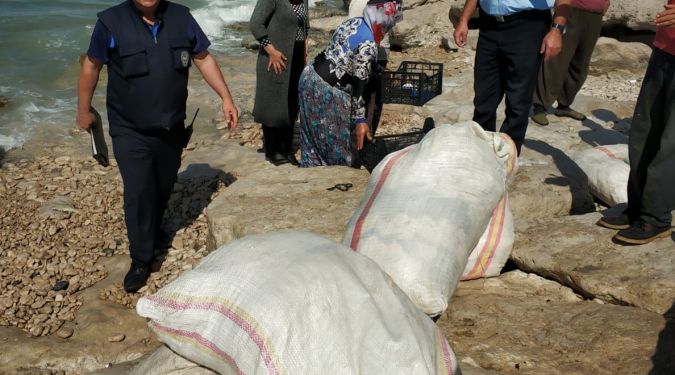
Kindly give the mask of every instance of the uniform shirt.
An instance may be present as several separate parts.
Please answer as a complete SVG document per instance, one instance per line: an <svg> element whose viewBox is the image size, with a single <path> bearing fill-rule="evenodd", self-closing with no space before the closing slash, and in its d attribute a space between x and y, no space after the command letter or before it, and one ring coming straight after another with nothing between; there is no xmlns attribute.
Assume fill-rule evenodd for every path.
<svg viewBox="0 0 675 375"><path fill-rule="evenodd" d="M575 8L581 9L593 12L602 13L608 0L572 0L572 6Z"/></svg>
<svg viewBox="0 0 675 375"><path fill-rule="evenodd" d="M654 46L672 55L675 55L675 28L668 28L658 27L654 41ZM671 4L675 4L675 0L671 0L667 3Z"/></svg>
<svg viewBox="0 0 675 375"><path fill-rule="evenodd" d="M481 9L488 14L494 16L504 16L516 13L522 11L535 9L542 10L550 9L554 6L555 0L480 0L479 4Z"/></svg>
<svg viewBox="0 0 675 375"><path fill-rule="evenodd" d="M115 47L115 40L108 28L98 19L93 31L87 55L100 61L105 64L109 62L109 51ZM190 14L188 25L188 36L191 41L191 54L194 56L206 50L211 44L207 37L194 18ZM153 25L147 24L149 32L156 36L163 26L159 19Z"/></svg>

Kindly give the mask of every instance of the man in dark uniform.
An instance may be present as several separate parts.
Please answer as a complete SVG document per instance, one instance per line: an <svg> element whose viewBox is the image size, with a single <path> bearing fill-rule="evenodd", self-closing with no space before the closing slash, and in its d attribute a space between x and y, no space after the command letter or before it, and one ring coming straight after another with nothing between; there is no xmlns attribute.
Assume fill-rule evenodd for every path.
<svg viewBox="0 0 675 375"><path fill-rule="evenodd" d="M186 133L185 128L188 71L193 61L206 81L222 99L222 110L231 130L237 126L238 112L216 61L208 52L209 41L186 7L163 0L127 0L98 14L87 55L83 62L78 87L77 126L89 130L96 119L90 111L91 100L103 65L108 64L107 109L114 154L123 179L125 216L132 262L124 281L124 287L127 292L134 292L144 286L151 272L150 265L154 259L156 249L161 248L165 235L161 228L162 216L176 180Z"/></svg>
<svg viewBox="0 0 675 375"><path fill-rule="evenodd" d="M468 33L468 21L475 11L479 8L479 36L476 52L474 71L474 111L473 120L489 131L496 131L496 111L504 95L506 100L505 119L499 130L509 135L516 145L519 154L526 135L533 93L542 59L547 60L558 54L562 47L562 35L566 30L566 20L570 6L570 0L466 0L464 8L453 35L456 44L460 47L466 46ZM553 18L549 9L555 7Z"/></svg>

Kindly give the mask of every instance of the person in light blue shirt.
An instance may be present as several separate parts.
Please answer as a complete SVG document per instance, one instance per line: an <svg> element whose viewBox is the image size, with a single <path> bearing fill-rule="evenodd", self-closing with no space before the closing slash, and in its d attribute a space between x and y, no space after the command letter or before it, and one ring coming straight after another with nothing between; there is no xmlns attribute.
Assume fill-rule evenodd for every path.
<svg viewBox="0 0 675 375"><path fill-rule="evenodd" d="M509 15L523 11L535 9L538 10L548 10L554 7L556 0L498 0L480 0L479 2L480 8L488 14L495 16L504 16Z"/></svg>
<svg viewBox="0 0 675 375"><path fill-rule="evenodd" d="M525 138L533 96L542 59L548 60L559 53L562 47L562 34L567 30L565 26L570 9L571 0L466 0L463 12L455 28L454 37L455 43L460 47L466 46L468 33L468 20L479 8L479 36L476 52L474 71L474 111L473 120L481 125L486 131L496 131L496 109L505 96L505 119L499 130L511 137L516 145L519 155ZM555 7L555 15L551 15L551 7Z"/></svg>

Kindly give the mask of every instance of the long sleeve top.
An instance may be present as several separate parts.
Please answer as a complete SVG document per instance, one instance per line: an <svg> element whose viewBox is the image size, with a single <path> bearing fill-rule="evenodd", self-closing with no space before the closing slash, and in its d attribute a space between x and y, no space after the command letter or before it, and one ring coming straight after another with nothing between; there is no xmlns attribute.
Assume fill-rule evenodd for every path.
<svg viewBox="0 0 675 375"><path fill-rule="evenodd" d="M366 85L371 76L377 57L378 48L375 42L372 30L363 17L355 17L347 20L340 25L333 35L326 49L316 57L319 64L315 64L315 70L326 79L322 72L326 71L335 78L326 80L352 94L352 119L356 122L364 122L366 114L365 101L363 97ZM318 69L316 65L322 65Z"/></svg>

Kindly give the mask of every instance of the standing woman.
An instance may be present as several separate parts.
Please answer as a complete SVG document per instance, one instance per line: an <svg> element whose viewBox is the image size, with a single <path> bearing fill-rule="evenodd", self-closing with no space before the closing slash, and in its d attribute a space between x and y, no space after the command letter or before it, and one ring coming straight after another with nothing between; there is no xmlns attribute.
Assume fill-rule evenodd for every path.
<svg viewBox="0 0 675 375"><path fill-rule="evenodd" d="M402 0L369 0L363 12L363 17L350 18L342 23L334 33L327 48L316 57L313 63L305 67L300 80L301 167L308 167L326 165L337 165L356 166L356 151L362 149L365 138L373 138L367 123L364 95L367 83L373 74L377 59L378 47L383 37L402 17Z"/></svg>
<svg viewBox="0 0 675 375"><path fill-rule="evenodd" d="M292 149L294 123L298 114L298 81L306 61L306 39L309 26L307 0L258 0L250 20L250 29L260 45L256 68L256 89L253 113L255 121L262 124L266 159L275 165L289 163L298 164Z"/></svg>

